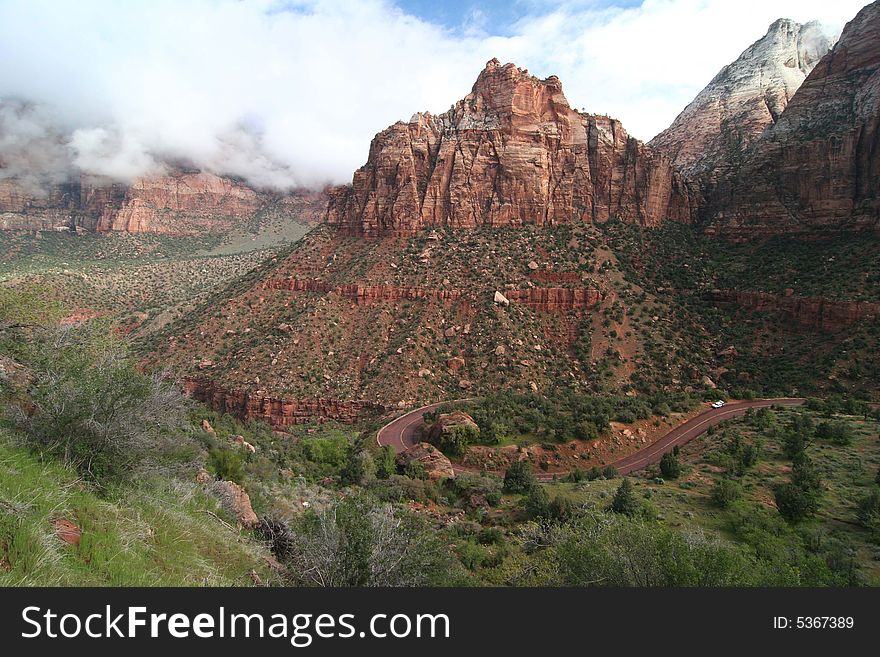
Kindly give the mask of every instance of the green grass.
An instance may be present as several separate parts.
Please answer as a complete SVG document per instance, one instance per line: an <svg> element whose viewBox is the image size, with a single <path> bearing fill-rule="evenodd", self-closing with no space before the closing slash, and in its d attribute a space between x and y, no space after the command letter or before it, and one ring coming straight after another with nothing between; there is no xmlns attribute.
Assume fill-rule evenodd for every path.
<svg viewBox="0 0 880 657"><path fill-rule="evenodd" d="M12 444L8 435L0 432L0 586L240 586L253 584L248 574L253 569L266 581L272 578L265 558L270 554L250 536L230 530L210 514L225 515L217 503L193 483L158 478L111 490L102 496L78 479L74 471L52 461L42 461L25 449ZM79 546L68 545L57 537L51 523L56 517L73 521L83 530Z"/></svg>

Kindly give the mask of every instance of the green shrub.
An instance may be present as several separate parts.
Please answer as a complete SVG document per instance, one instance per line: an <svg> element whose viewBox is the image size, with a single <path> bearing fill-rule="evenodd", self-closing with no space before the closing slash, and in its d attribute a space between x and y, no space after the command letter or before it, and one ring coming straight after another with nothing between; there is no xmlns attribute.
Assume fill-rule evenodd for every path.
<svg viewBox="0 0 880 657"><path fill-rule="evenodd" d="M505 472L503 486L503 490L508 493L527 493L537 486L537 481L529 463L524 460L513 463Z"/></svg>
<svg viewBox="0 0 880 657"><path fill-rule="evenodd" d="M667 452L662 457L660 463L660 470L664 478L669 479L677 479L681 474L681 465L675 454L671 452Z"/></svg>
<svg viewBox="0 0 880 657"><path fill-rule="evenodd" d="M241 484L244 476L243 461L239 451L221 447L209 450L208 466L208 470L217 477L221 479L235 482Z"/></svg>
<svg viewBox="0 0 880 657"><path fill-rule="evenodd" d="M711 500L714 505L720 508L727 508L734 502L740 498L742 494L742 486L738 482L728 479L721 479L716 482L711 492Z"/></svg>

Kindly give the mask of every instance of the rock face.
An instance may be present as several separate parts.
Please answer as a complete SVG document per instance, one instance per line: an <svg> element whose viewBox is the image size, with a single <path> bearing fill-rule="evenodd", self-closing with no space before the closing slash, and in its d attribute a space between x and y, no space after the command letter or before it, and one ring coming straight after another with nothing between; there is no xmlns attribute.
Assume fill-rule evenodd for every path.
<svg viewBox="0 0 880 657"><path fill-rule="evenodd" d="M833 42L818 23L813 22L802 25L787 19L780 19L772 24L765 36L744 51L736 61L724 67L676 119L671 126L650 141L649 145L666 154L683 173L691 175L740 162L744 153L761 135L767 127L775 123L797 90L822 57L831 49Z"/></svg>
<svg viewBox="0 0 880 657"><path fill-rule="evenodd" d="M326 193L304 190L283 194L256 190L237 180L208 173L191 173L177 171L167 175L141 178L128 185L93 176L83 176L66 183L49 185L42 189L26 186L13 178L0 179L0 229L19 230L81 230L102 232L121 231L132 233L152 233L172 235L196 235L226 231L269 207L275 208L282 214L292 216L302 223L316 223L324 218L327 202Z"/></svg>
<svg viewBox="0 0 880 657"><path fill-rule="evenodd" d="M241 183L207 173L182 174L139 179L128 188L120 208L106 207L97 224L97 231L124 231L132 233L192 234L208 233L229 228L233 224L253 215L266 203L257 192Z"/></svg>
<svg viewBox="0 0 880 657"><path fill-rule="evenodd" d="M347 423L352 423L368 416L386 411L384 406L367 401L351 400L317 399L299 400L268 396L259 392L252 393L228 389L206 379L189 378L184 380L184 390L194 398L205 403L216 410L234 415L242 419L258 419L277 427L308 423L314 420L334 420Z"/></svg>
<svg viewBox="0 0 880 657"><path fill-rule="evenodd" d="M0 178L0 229L37 231L50 230L73 230L79 228L94 230L100 218L108 208L121 206L126 192L125 186L98 177L83 176L66 183L51 185L43 189L22 184L16 178Z"/></svg>
<svg viewBox="0 0 880 657"><path fill-rule="evenodd" d="M755 144L741 167L721 181L703 212L709 234L719 233L734 239L747 239L776 234L809 234L832 230L880 230L880 56L880 1L863 8L845 28L837 44L814 68L778 119Z"/></svg>
<svg viewBox="0 0 880 657"><path fill-rule="evenodd" d="M403 468L415 461L421 462L429 479L436 480L447 478L451 479L456 477L450 460L435 447L428 443L419 443L397 455L397 461Z"/></svg>
<svg viewBox="0 0 880 657"><path fill-rule="evenodd" d="M839 331L855 323L865 321L877 321L880 317L880 303L849 301L838 301L817 297L782 296L759 292L749 292L726 290L715 290L708 294L707 298L714 303L731 305L758 312L784 312L793 322L816 329L831 331Z"/></svg>
<svg viewBox="0 0 880 657"><path fill-rule="evenodd" d="M498 226L530 224L543 225L577 222L603 222L613 217L651 227L666 219L690 223L694 209L684 181L664 156L627 135L619 121L606 117L578 113L569 106L556 76L540 81L514 65L491 60L478 78L471 93L444 114L417 113L408 123L398 122L377 135L372 142L367 164L356 172L351 185L332 190L328 210L328 221L344 233L363 236L410 235L423 226L445 224L453 227Z"/></svg>

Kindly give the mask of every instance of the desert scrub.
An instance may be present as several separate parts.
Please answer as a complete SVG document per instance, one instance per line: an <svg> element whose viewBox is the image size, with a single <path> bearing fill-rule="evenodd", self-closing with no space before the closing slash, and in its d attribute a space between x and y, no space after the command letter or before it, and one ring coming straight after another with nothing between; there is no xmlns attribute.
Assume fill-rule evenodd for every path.
<svg viewBox="0 0 880 657"><path fill-rule="evenodd" d="M50 458L43 460L11 442L12 435L0 428L0 586L242 586L254 583L247 573L254 569L265 582L273 580L264 560L269 553L255 540L224 527L213 515L227 517L216 501L194 484L170 479L147 479L130 486L112 487L99 495L70 468ZM63 519L72 522L83 531L78 545L64 543L56 534L52 522Z"/></svg>

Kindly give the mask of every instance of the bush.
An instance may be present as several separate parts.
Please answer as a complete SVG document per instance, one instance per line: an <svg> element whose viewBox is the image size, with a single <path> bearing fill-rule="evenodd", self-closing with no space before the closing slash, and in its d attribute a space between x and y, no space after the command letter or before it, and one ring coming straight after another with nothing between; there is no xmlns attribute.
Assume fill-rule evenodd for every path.
<svg viewBox="0 0 880 657"><path fill-rule="evenodd" d="M609 480L618 477L619 474L617 469L614 466L610 465L605 467L602 471L602 477Z"/></svg>
<svg viewBox="0 0 880 657"><path fill-rule="evenodd" d="M219 447L209 450L208 466L208 470L217 477L224 480L233 481L240 484L242 483L244 471L242 458L239 452L229 449Z"/></svg>
<svg viewBox="0 0 880 657"><path fill-rule="evenodd" d="M677 479L681 474L681 465L673 452L667 452L662 457L660 463L660 470L664 478L669 479Z"/></svg>
<svg viewBox="0 0 880 657"><path fill-rule="evenodd" d="M729 479L722 479L717 481L711 492L711 497L712 503L720 508L728 508L734 502L742 496L742 487L739 483Z"/></svg>
<svg viewBox="0 0 880 657"><path fill-rule="evenodd" d="M503 490L508 493L528 493L537 485L537 481L531 469L530 464L526 461L518 461L509 467L505 473L503 486Z"/></svg>
<svg viewBox="0 0 880 657"><path fill-rule="evenodd" d="M82 475L97 482L130 476L143 459L156 455L166 447L180 442L179 432L185 425L185 401L173 381L162 375L146 376L138 372L124 345L103 322L67 327L46 335L34 348L30 365L33 377L29 390L31 398L13 411L14 418L33 446L51 453L76 467Z"/></svg>
<svg viewBox="0 0 880 657"><path fill-rule="evenodd" d="M822 421L816 428L816 436L821 439L826 440L833 444L843 446L851 444L854 437L854 432L848 423L841 421L834 422Z"/></svg>

